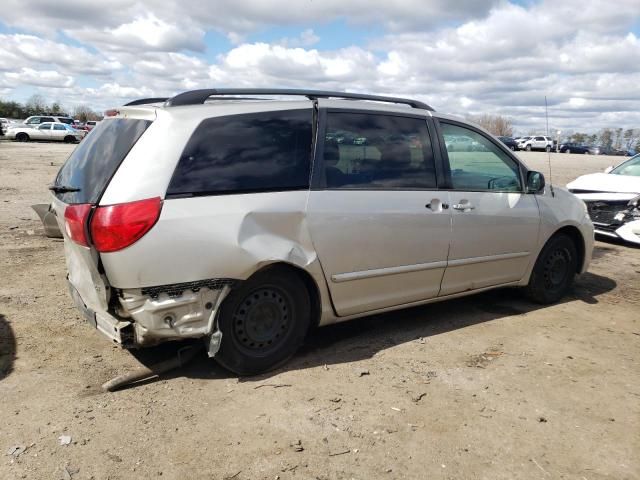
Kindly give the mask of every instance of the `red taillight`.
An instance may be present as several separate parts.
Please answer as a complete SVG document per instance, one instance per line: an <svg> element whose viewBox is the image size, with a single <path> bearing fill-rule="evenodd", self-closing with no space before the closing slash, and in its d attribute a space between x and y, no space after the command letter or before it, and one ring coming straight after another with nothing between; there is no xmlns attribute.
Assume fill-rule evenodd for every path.
<svg viewBox="0 0 640 480"><path fill-rule="evenodd" d="M125 248L133 244L148 232L154 225L159 217L162 205L161 199L157 197L149 199L116 205L98 207L93 214L90 227L92 243L99 252L114 252Z"/></svg>
<svg viewBox="0 0 640 480"><path fill-rule="evenodd" d="M75 205L70 205L65 208L64 215L66 232L68 237L77 244L84 246L88 246L86 223L91 208L91 204L79 204Z"/></svg>

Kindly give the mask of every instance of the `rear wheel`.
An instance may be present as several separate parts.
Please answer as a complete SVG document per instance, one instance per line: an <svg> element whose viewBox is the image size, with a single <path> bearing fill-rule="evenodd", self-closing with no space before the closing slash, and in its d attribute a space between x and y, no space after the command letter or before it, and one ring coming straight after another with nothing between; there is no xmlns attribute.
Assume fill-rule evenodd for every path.
<svg viewBox="0 0 640 480"><path fill-rule="evenodd" d="M21 132L16 135L16 140L20 142L28 142L30 139L29 135L25 133Z"/></svg>
<svg viewBox="0 0 640 480"><path fill-rule="evenodd" d="M549 146L548 145L545 149L546 152L550 152L551 151L551 147Z"/></svg>
<svg viewBox="0 0 640 480"><path fill-rule="evenodd" d="M531 151L532 149L531 145L527 145L525 148L526 151Z"/></svg>
<svg viewBox="0 0 640 480"><path fill-rule="evenodd" d="M75 137L69 135L64 138L64 142L67 143L73 143L77 140L76 139Z"/></svg>
<svg viewBox="0 0 640 480"><path fill-rule="evenodd" d="M546 304L557 302L565 295L571 286L577 269L577 251L576 246L571 238L565 234L560 233L553 236L543 248L536 262L528 284L525 288L527 295L537 303Z"/></svg>
<svg viewBox="0 0 640 480"><path fill-rule="evenodd" d="M565 153L570 154L571 152L571 150L570 149L566 149L565 152Z"/></svg>
<svg viewBox="0 0 640 480"><path fill-rule="evenodd" d="M239 375L253 375L274 369L289 360L301 345L307 332L310 319L310 301L308 292L305 286L296 275L283 268L275 267L257 274L232 291L224 301L221 310L218 324L222 335L222 344L215 358L223 367Z"/></svg>

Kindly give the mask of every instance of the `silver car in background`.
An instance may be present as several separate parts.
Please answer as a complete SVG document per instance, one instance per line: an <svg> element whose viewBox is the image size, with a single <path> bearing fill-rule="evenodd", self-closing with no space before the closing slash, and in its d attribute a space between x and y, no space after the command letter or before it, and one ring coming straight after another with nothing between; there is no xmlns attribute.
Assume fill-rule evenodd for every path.
<svg viewBox="0 0 640 480"><path fill-rule="evenodd" d="M62 141L66 143L73 143L81 141L87 132L81 130L77 130L67 124L59 122L46 122L35 126L28 126L21 124L10 125L7 129L6 136L8 138L23 142L32 141Z"/></svg>
<svg viewBox="0 0 640 480"><path fill-rule="evenodd" d="M70 293L89 322L114 342L132 348L171 340L202 337L211 356L234 373L253 374L274 368L292 356L313 328L367 315L463 296L499 287L520 286L537 303L557 302L569 290L575 275L587 270L593 249L593 228L584 203L565 190L546 187L543 175L528 169L510 150L480 127L433 110L416 100L304 90L221 89L189 91L169 99L143 99L111 111L71 155L52 184L52 203L64 238ZM254 98L261 95L277 96L280 100Z"/></svg>

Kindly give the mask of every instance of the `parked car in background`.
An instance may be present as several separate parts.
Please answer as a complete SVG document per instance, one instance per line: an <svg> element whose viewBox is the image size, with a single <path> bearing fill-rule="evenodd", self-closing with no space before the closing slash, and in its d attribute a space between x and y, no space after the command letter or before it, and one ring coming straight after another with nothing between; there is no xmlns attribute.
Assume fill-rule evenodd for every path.
<svg viewBox="0 0 640 480"><path fill-rule="evenodd" d="M503 143L511 150L513 151L517 150L517 143L514 138L505 136L498 136L497 138Z"/></svg>
<svg viewBox="0 0 640 480"><path fill-rule="evenodd" d="M23 142L27 142L32 140L39 141L63 141L67 143L72 143L81 141L86 133L85 131L77 130L65 123L55 122L46 122L35 126L28 126L20 124L13 125L8 128L6 135L8 138Z"/></svg>
<svg viewBox="0 0 640 480"><path fill-rule="evenodd" d="M84 126L87 131L90 131L97 126L100 122L100 121L87 120L89 121L85 122Z"/></svg>
<svg viewBox="0 0 640 480"><path fill-rule="evenodd" d="M5 118L0 118L0 136L6 135L5 134L9 125L9 120Z"/></svg>
<svg viewBox="0 0 640 480"><path fill-rule="evenodd" d="M291 357L314 327L501 287L520 286L538 303L557 302L570 288L576 274L587 270L593 250L593 228L583 203L563 189L549 190L542 174L531 170L490 133L461 119L441 114L417 100L306 90L228 89L189 91L167 100L162 106L142 105L143 101L116 109L72 152L50 188L56 217L64 238L71 297L90 324L115 343L132 348L173 340L202 338L211 357L236 374L254 374L275 368ZM208 101L226 95L292 97L292 100ZM348 136L365 142L338 143Z"/></svg>
<svg viewBox="0 0 640 480"><path fill-rule="evenodd" d="M590 154L590 148L591 147L575 143L562 143L559 148L560 153L565 153L569 154L573 153L580 154Z"/></svg>
<svg viewBox="0 0 640 480"><path fill-rule="evenodd" d="M620 239L640 246L640 155L637 155L615 167L611 166L602 173L595 173L582 176L567 184L567 188L586 203L591 218L595 227L595 232L602 235Z"/></svg>
<svg viewBox="0 0 640 480"><path fill-rule="evenodd" d="M519 142L518 147L521 150L531 151L534 150L550 151L553 147L554 143L550 137L544 136L534 136L530 137L525 137Z"/></svg>
<svg viewBox="0 0 640 480"><path fill-rule="evenodd" d="M36 116L31 116L24 120L23 124L30 126L36 126L46 122L55 122L73 125L74 121L72 118L64 116L46 115L34 115Z"/></svg>

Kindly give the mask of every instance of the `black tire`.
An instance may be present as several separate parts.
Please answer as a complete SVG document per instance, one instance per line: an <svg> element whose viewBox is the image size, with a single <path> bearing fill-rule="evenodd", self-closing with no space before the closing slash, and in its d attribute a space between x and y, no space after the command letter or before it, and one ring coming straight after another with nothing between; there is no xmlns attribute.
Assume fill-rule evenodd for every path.
<svg viewBox="0 0 640 480"><path fill-rule="evenodd" d="M570 149L566 149L565 152L565 153L570 154L571 152L571 150Z"/></svg>
<svg viewBox="0 0 640 480"><path fill-rule="evenodd" d="M545 147L545 151L548 152L552 151L551 150L551 148L552 147L549 146Z"/></svg>
<svg viewBox="0 0 640 480"><path fill-rule="evenodd" d="M541 304L555 303L565 295L572 285L577 269L577 249L573 239L563 233L559 233L550 238L543 248L535 264L528 284L525 288L525 292L530 299Z"/></svg>
<svg viewBox="0 0 640 480"><path fill-rule="evenodd" d="M303 342L310 323L310 300L308 291L300 278L285 268L275 267L258 273L233 290L223 302L217 324L222 334L222 341L220 349L215 358L223 367L238 375L254 375L274 369L283 364L293 356Z"/></svg>
<svg viewBox="0 0 640 480"><path fill-rule="evenodd" d="M584 154L589 155L590 153L588 150L584 152Z"/></svg>
<svg viewBox="0 0 640 480"><path fill-rule="evenodd" d="M531 145L527 145L525 148L526 151L531 151L532 149Z"/></svg>
<svg viewBox="0 0 640 480"><path fill-rule="evenodd" d="M16 135L16 140L20 142L28 142L30 139L29 135L25 133L21 132Z"/></svg>
<svg viewBox="0 0 640 480"><path fill-rule="evenodd" d="M515 151L516 150L515 146L511 146L509 147L511 151Z"/></svg>
<svg viewBox="0 0 640 480"><path fill-rule="evenodd" d="M74 143L76 142L76 138L72 136L67 136L64 138L64 142L67 143Z"/></svg>

